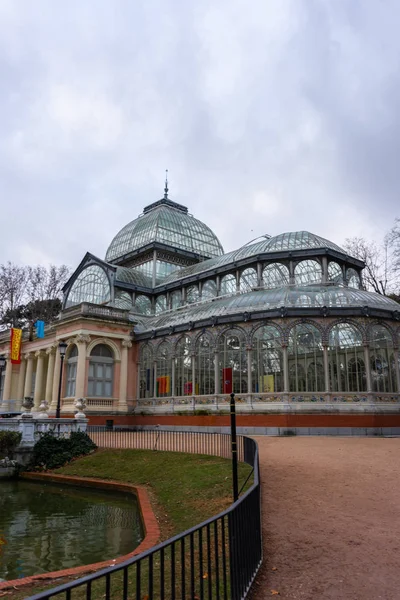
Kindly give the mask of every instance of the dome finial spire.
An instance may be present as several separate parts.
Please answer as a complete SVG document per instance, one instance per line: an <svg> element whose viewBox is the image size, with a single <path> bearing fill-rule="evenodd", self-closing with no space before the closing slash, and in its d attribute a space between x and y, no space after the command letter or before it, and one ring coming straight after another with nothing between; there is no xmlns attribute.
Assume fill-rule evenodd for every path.
<svg viewBox="0 0 400 600"><path fill-rule="evenodd" d="M166 169L165 187L164 190L164 199L167 200L168 198L168 169Z"/></svg>

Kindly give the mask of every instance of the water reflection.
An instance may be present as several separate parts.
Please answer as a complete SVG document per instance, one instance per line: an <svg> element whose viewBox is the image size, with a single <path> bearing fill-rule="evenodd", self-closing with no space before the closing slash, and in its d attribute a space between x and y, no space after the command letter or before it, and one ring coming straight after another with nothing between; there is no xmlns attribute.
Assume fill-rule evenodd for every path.
<svg viewBox="0 0 400 600"><path fill-rule="evenodd" d="M106 492L68 486L42 484L23 481L2 481L0 485L0 579L12 579L55 570L68 568L109 559L128 553L138 546L143 537L140 515L136 500L132 495Z"/></svg>

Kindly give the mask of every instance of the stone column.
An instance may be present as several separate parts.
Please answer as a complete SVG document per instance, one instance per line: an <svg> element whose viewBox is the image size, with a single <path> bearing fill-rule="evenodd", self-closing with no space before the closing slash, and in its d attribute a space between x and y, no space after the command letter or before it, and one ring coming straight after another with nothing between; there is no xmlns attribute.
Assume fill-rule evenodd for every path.
<svg viewBox="0 0 400 600"><path fill-rule="evenodd" d="M214 367L215 387L215 395L217 395L220 393L219 370L219 355L218 351L215 351L214 356Z"/></svg>
<svg viewBox="0 0 400 600"><path fill-rule="evenodd" d="M140 398L140 394L141 376L141 364L139 361L137 364L137 372L136 391L136 400L137 402Z"/></svg>
<svg viewBox="0 0 400 600"><path fill-rule="evenodd" d="M290 285L294 285L295 283L295 269L293 260L290 260L289 263L289 283Z"/></svg>
<svg viewBox="0 0 400 600"><path fill-rule="evenodd" d="M328 270L328 261L326 256L323 256L322 259L322 283L326 283L329 281Z"/></svg>
<svg viewBox="0 0 400 600"><path fill-rule="evenodd" d="M258 262L257 263L257 283L258 287L262 287L263 286L262 269L262 263Z"/></svg>
<svg viewBox="0 0 400 600"><path fill-rule="evenodd" d="M54 374L55 358L56 349L54 346L50 346L50 347L46 349L46 353L48 356L48 368L47 373L45 395L45 399L48 403L48 406L50 406L52 401L52 395Z"/></svg>
<svg viewBox="0 0 400 600"><path fill-rule="evenodd" d="M175 355L172 355L171 358L171 396L176 396L175 377Z"/></svg>
<svg viewBox="0 0 400 600"><path fill-rule="evenodd" d="M289 375L288 354L288 350L286 345L282 345L283 353L284 374L284 391L285 393L289 393Z"/></svg>
<svg viewBox="0 0 400 600"><path fill-rule="evenodd" d="M32 353L27 353L25 356L27 364L26 370L26 374L24 388L24 397L30 397L32 392L32 387L33 365L33 357Z"/></svg>
<svg viewBox="0 0 400 600"><path fill-rule="evenodd" d="M86 363L87 345L90 341L90 335L78 335L74 341L78 348L78 357L76 378L75 393L75 397L78 398L84 397L85 393L86 371Z"/></svg>
<svg viewBox="0 0 400 600"><path fill-rule="evenodd" d="M325 392L328 393L330 392L329 371L328 349L328 348L325 344L323 347L323 356L324 370L325 388ZM340 373L339 376L340 378Z"/></svg>
<svg viewBox="0 0 400 600"><path fill-rule="evenodd" d="M9 401L11 397L12 372L12 367L11 358L8 354L5 372L2 403L2 408L6 410L9 409Z"/></svg>
<svg viewBox="0 0 400 600"><path fill-rule="evenodd" d="M38 409L42 399L43 380L44 370L44 356L45 356L43 351L40 350L35 353L35 355L37 358L37 367L35 384L34 395L34 412Z"/></svg>
<svg viewBox="0 0 400 600"><path fill-rule="evenodd" d="M21 359L20 369L18 379L17 395L17 399L16 410L20 410L21 408L21 403L24 396L24 392L25 380L27 362L25 356L24 355Z"/></svg>
<svg viewBox="0 0 400 600"><path fill-rule="evenodd" d="M399 350L395 348L393 352L393 356L395 364L395 373L397 384L397 390L400 394L400 374L399 355Z"/></svg>
<svg viewBox="0 0 400 600"><path fill-rule="evenodd" d="M127 401L128 370L128 354L129 350L132 346L132 343L130 339L123 339L122 342L121 358L120 375L120 393L118 405L118 410L122 412L127 412L128 408Z"/></svg>
<svg viewBox="0 0 400 600"><path fill-rule="evenodd" d="M371 373L370 356L369 347L366 343L364 346L364 356L366 372L367 389L367 393L372 393L372 382Z"/></svg>
<svg viewBox="0 0 400 600"><path fill-rule="evenodd" d="M252 393L252 347L247 345L246 350L247 365L248 381L248 387L247 391L250 396Z"/></svg>
<svg viewBox="0 0 400 600"><path fill-rule="evenodd" d="M192 395L195 396L196 394L196 360L195 362L196 354L192 352L191 357L192 379Z"/></svg>
<svg viewBox="0 0 400 600"><path fill-rule="evenodd" d="M153 398L156 398L157 396L157 361L154 361L153 366L153 372L154 370L153 377Z"/></svg>
<svg viewBox="0 0 400 600"><path fill-rule="evenodd" d="M52 394L52 398L50 408L53 412L56 410L58 398L58 391L60 375L61 363L60 351L56 347L55 357L54 374L53 379Z"/></svg>

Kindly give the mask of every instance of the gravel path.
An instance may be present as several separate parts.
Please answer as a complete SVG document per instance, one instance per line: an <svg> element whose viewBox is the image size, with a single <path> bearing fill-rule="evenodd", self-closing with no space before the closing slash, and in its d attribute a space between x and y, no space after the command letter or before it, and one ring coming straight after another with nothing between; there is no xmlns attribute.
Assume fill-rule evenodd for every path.
<svg viewBox="0 0 400 600"><path fill-rule="evenodd" d="M251 594L251 600L278 597L285 599L318 600L344 599L349 600L400 600L400 439L366 438L282 438L256 437L260 450L263 513L264 563Z"/></svg>

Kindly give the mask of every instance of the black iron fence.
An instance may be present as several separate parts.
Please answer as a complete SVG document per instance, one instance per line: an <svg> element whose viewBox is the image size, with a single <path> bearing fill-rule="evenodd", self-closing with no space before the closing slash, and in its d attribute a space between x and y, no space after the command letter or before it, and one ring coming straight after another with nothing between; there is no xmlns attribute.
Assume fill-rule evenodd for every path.
<svg viewBox="0 0 400 600"><path fill-rule="evenodd" d="M68 600L120 599L127 600L214 600L238 600L246 597L262 561L260 490L257 443L249 437L238 436L238 458L253 467L253 484L240 498L225 511L127 561L30 597L30 600L57 598ZM143 431L125 430L107 430L97 427L90 427L88 433L99 447L114 448L139 448L207 454L230 458L230 436L226 434L148 430Z"/></svg>

